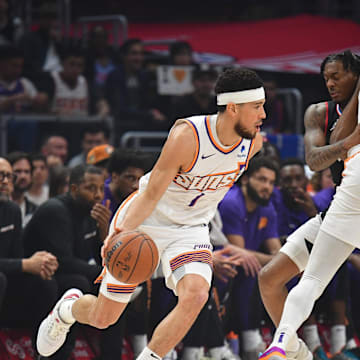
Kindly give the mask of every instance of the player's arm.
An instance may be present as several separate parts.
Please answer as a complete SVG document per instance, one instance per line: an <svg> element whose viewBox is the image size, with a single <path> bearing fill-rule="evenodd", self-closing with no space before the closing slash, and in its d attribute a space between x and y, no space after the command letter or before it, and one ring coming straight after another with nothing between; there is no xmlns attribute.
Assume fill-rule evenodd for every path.
<svg viewBox="0 0 360 360"><path fill-rule="evenodd" d="M162 150L161 154L152 171L145 191L138 195L129 207L123 220L116 228L121 231L126 230L132 230L138 227L149 216L164 193L179 171L188 168L194 159L196 151L196 139L192 129L188 124L179 120L170 133L168 138Z"/></svg>
<svg viewBox="0 0 360 360"><path fill-rule="evenodd" d="M320 171L330 166L338 159L346 156L347 150L344 145L344 140L330 145L326 145L325 128L324 128L326 113L326 107L325 103L320 103L318 104L314 104L309 106L305 113L305 120L304 118L305 130L304 140L305 148L305 154L306 162L313 171Z"/></svg>
<svg viewBox="0 0 360 360"><path fill-rule="evenodd" d="M358 123L357 108L358 110L358 98L360 87L360 77L357 84L357 85L353 94L350 100L343 111L342 115L340 117L334 130L331 135L330 139L330 143L334 143L343 139L345 139L344 144L349 149L360 142L359 135L351 136ZM360 132L358 128L357 130L356 128L358 134Z"/></svg>

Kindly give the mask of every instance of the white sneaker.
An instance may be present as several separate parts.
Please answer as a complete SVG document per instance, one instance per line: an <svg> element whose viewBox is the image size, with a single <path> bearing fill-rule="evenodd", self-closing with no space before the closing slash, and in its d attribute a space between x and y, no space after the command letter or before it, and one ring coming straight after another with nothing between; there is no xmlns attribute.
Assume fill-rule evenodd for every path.
<svg viewBox="0 0 360 360"><path fill-rule="evenodd" d="M62 346L66 339L66 336L69 330L73 323L66 323L61 320L59 314L59 308L62 302L67 301L75 301L83 295L81 291L77 289L73 288L66 291L50 313L42 322L39 328L37 336L37 349L40 355L47 357L53 354Z"/></svg>
<svg viewBox="0 0 360 360"><path fill-rule="evenodd" d="M286 351L286 355L288 360L311 360L313 359L313 355L304 342L300 338L299 340L299 344L300 346L298 351Z"/></svg>

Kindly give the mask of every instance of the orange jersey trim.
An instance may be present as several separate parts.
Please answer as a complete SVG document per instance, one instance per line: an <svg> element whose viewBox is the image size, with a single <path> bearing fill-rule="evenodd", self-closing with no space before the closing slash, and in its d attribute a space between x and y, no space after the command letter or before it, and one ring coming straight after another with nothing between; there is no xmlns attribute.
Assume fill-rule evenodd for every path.
<svg viewBox="0 0 360 360"><path fill-rule="evenodd" d="M210 115L208 115L205 122L207 131L208 134L212 143L216 149L224 153L229 153L239 146L239 145L242 141L242 138L241 138L234 144L229 148L226 149L216 141L213 135L210 124Z"/></svg>
<svg viewBox="0 0 360 360"><path fill-rule="evenodd" d="M124 207L138 192L138 190L136 190L125 199L120 206L117 211L115 215L114 224L114 230L117 231L118 231L118 228L116 226L117 220L120 212Z"/></svg>
<svg viewBox="0 0 360 360"><path fill-rule="evenodd" d="M193 132L196 140L196 150L195 155L190 166L185 170L182 172L189 172L194 166L198 158L199 152L199 146L200 148L199 140L199 136L196 128L194 124L190 121L186 119L184 121L189 125Z"/></svg>

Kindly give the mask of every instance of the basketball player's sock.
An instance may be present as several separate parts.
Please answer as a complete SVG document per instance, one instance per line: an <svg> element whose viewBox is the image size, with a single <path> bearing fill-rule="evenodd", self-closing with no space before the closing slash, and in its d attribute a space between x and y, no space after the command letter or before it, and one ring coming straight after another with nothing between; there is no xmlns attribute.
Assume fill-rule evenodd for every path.
<svg viewBox="0 0 360 360"><path fill-rule="evenodd" d="M199 360L202 355L203 355L202 348L200 347L193 347L187 346L183 348L182 358L180 359L185 360ZM217 359L221 359L221 357L216 357L211 355L212 358Z"/></svg>
<svg viewBox="0 0 360 360"><path fill-rule="evenodd" d="M335 325L331 327L330 336L330 345L331 343L330 350L331 354L335 354L339 352L345 347L346 343L346 326L344 325Z"/></svg>
<svg viewBox="0 0 360 360"><path fill-rule="evenodd" d="M136 358L146 346L147 344L147 336L146 334L142 334L140 335L134 335L132 339L132 345L134 354L134 358Z"/></svg>
<svg viewBox="0 0 360 360"><path fill-rule="evenodd" d="M60 304L58 312L60 317L62 321L68 324L73 324L76 320L73 316L72 311L72 307L75 302L78 299L68 299L70 300L65 300Z"/></svg>
<svg viewBox="0 0 360 360"><path fill-rule="evenodd" d="M146 346L137 358L136 360L160 360L162 359L161 356L160 356Z"/></svg>
<svg viewBox="0 0 360 360"><path fill-rule="evenodd" d="M259 359L264 359L275 360L286 359L286 354L284 350L288 348L288 344L292 342L296 332L290 325L284 325L279 327L276 332L274 336L273 341L266 351L262 353Z"/></svg>
<svg viewBox="0 0 360 360"><path fill-rule="evenodd" d="M321 343L318 331L317 325L313 324L315 325L305 325L303 328L303 338L310 351L313 352L320 346L321 346Z"/></svg>

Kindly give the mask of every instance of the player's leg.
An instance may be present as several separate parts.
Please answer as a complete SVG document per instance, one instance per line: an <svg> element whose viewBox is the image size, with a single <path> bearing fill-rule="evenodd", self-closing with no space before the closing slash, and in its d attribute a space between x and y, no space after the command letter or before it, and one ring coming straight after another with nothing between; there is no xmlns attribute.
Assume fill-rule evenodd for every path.
<svg viewBox="0 0 360 360"><path fill-rule="evenodd" d="M280 323L275 335L273 342L269 348L261 357L271 359L285 359L285 354L284 349L286 349L288 343L297 330L310 314L316 300L322 293L336 272L353 250L354 246L344 242L320 230L310 255L308 264L302 277L298 285L291 290L287 298Z"/></svg>
<svg viewBox="0 0 360 360"><path fill-rule="evenodd" d="M208 281L198 274L187 274L177 284L176 288L178 296L178 302L174 309L168 314L156 328L148 345L148 348L152 350L158 357L162 357L168 353L177 343L181 341L195 321L198 315L208 299L209 285ZM205 264L199 264L206 266Z"/></svg>
<svg viewBox="0 0 360 360"><path fill-rule="evenodd" d="M137 360L151 360L153 358L163 358L183 338L195 321L198 315L208 299L212 276L212 270L211 265L212 259L210 239L207 226L198 226L196 227L176 230L176 232L171 229L165 229L158 237L159 242L164 249L161 256L162 267L167 287L173 290L178 297L177 303L175 307L159 324L155 329L152 337L148 345L139 356Z"/></svg>
<svg viewBox="0 0 360 360"><path fill-rule="evenodd" d="M98 296L88 294L83 295L81 291L77 289L70 289L65 292L48 316L43 320L38 330L37 343L38 352L43 356L49 356L53 354L64 344L68 332L71 327L76 321L81 323L90 325L102 329L106 328L116 322L126 307L136 286L121 283L111 276L110 272L105 272L104 276L99 277L101 284Z"/></svg>
<svg viewBox="0 0 360 360"><path fill-rule="evenodd" d="M258 276L259 285L262 301L269 315L275 326L279 324L288 292L286 285L293 278L300 273L299 269L289 256L284 253L280 252L275 255L275 256L270 262L263 267Z"/></svg>
<svg viewBox="0 0 360 360"><path fill-rule="evenodd" d="M318 233L321 223L321 218L319 215L309 220L288 237L286 242L272 260L262 268L258 276L259 286L262 299L265 307L275 326L278 326L283 310L283 308L288 292L286 284L297 275L304 271L310 254L309 249L312 245Z"/></svg>

